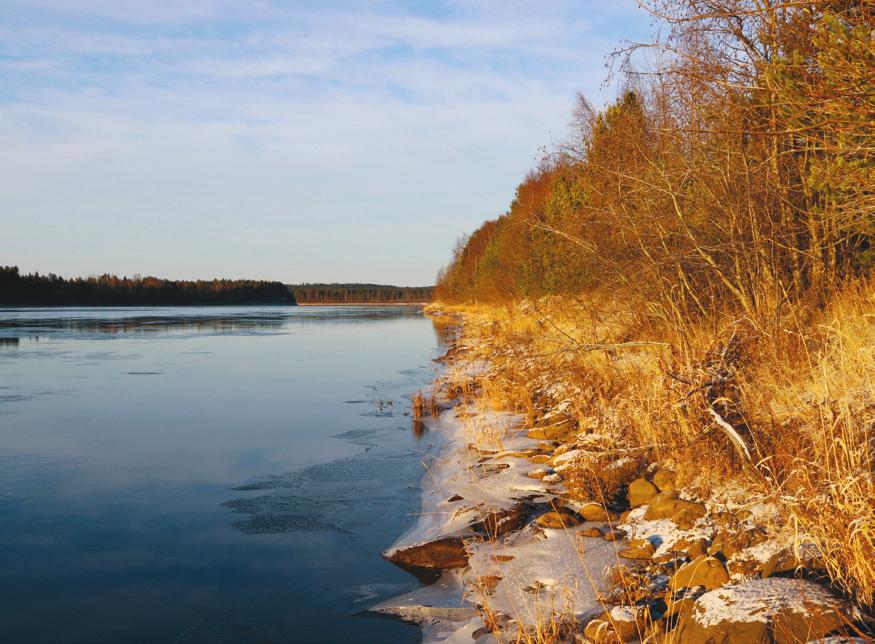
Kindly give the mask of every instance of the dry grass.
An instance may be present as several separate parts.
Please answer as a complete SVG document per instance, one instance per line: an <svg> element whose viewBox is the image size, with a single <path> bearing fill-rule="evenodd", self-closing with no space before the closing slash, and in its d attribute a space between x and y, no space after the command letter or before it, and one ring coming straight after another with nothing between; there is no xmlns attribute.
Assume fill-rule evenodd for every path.
<svg viewBox="0 0 875 644"><path fill-rule="evenodd" d="M651 322L644 305L600 299L549 298L506 306L440 306L466 314L465 343L470 346L465 358L473 364L487 359L491 367L457 386L498 408L522 412L533 426L560 404L576 431L602 434L616 446L648 448L651 458L676 464L680 486L694 484L705 494L710 486L732 481L778 501L784 512L784 520L818 547L820 561L836 584L860 604L871 609L875 600L875 491L873 484L873 428L875 420L875 291L870 281L849 286L826 307L792 307L768 329L725 315L677 329ZM717 424L709 406L732 426L750 449L752 465L747 466Z"/></svg>

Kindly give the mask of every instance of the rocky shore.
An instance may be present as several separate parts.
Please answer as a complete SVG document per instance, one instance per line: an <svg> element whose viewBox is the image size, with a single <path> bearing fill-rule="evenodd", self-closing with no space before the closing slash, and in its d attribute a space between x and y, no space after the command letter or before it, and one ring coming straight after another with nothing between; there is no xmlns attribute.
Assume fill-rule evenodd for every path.
<svg viewBox="0 0 875 644"><path fill-rule="evenodd" d="M479 387L492 366L473 350L465 333L460 333L444 358L447 367L432 392L439 415L423 419L432 431L446 437L445 447L425 473L420 521L384 555L430 584L372 608L422 625L425 641L464 642L752 642L871 641L872 626L865 613L830 585L816 547L798 530L788 529L775 504L740 484L696 485L696 464L655 458L650 447L631 445L581 423L568 412L568 393L547 382L537 417L492 409Z"/></svg>

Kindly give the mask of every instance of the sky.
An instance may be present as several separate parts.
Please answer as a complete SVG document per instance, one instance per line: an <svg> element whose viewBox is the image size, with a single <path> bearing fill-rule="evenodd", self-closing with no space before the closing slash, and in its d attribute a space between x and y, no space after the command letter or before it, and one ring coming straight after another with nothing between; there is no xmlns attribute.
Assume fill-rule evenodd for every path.
<svg viewBox="0 0 875 644"><path fill-rule="evenodd" d="M547 146L564 141L578 90L598 107L616 96L617 81L607 82L606 55L624 40L648 40L650 17L631 0L293 2L264 0L188 0L181 2L138 0L0 0L0 265L67 276L109 273L187 279L222 277L282 280L286 282L367 282L430 285L457 238L507 210L516 186Z"/></svg>

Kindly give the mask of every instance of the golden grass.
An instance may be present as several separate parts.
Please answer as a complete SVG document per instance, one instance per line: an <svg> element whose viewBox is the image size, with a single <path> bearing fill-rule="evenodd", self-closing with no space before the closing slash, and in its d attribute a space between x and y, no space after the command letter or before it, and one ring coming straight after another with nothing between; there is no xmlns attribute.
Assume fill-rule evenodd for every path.
<svg viewBox="0 0 875 644"><path fill-rule="evenodd" d="M679 329L651 322L644 303L616 302L598 295L589 300L555 297L503 306L436 305L432 308L465 314L465 360L489 360L489 370L474 377L479 397L496 408L522 412L533 425L562 401L577 430L606 435L618 447L647 447L652 459L675 464L680 485L696 485L703 494L712 486L730 481L773 500L782 508L784 521L816 547L820 561L835 583L860 604L871 609L875 600L875 486L873 482L873 430L875 419L875 291L872 281L849 285L827 306L792 307L767 330L723 314ZM717 424L709 406L732 426L750 449L752 465L747 466ZM467 398L472 394L470 382L456 385Z"/></svg>

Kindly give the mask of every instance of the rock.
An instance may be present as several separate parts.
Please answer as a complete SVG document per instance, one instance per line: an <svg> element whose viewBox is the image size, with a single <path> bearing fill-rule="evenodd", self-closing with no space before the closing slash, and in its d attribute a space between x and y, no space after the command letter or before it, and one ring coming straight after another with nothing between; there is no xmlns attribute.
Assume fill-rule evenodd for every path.
<svg viewBox="0 0 875 644"><path fill-rule="evenodd" d="M733 577L748 577L755 576L761 573L763 566L762 562L754 558L746 558L741 556L737 556L727 561L727 566L730 573Z"/></svg>
<svg viewBox="0 0 875 644"><path fill-rule="evenodd" d="M676 507L679 499L679 495L677 491L672 491L668 492L661 492L651 499L644 517L647 520L653 520L666 518L670 518Z"/></svg>
<svg viewBox="0 0 875 644"><path fill-rule="evenodd" d="M629 483L628 494L629 502L632 508L637 508L650 502L652 498L656 496L659 492L656 486L643 478L638 478Z"/></svg>
<svg viewBox="0 0 875 644"><path fill-rule="evenodd" d="M418 568L445 570L461 568L467 566L469 556L462 538L457 536L442 537L435 540L393 550L385 555L387 559L397 564Z"/></svg>
<svg viewBox="0 0 875 644"><path fill-rule="evenodd" d="M482 519L472 524L471 527L476 533L484 534L490 538L496 538L517 530L525 524L528 517L525 506L520 503L511 508L497 509L492 509L488 511Z"/></svg>
<svg viewBox="0 0 875 644"><path fill-rule="evenodd" d="M693 604L692 609L681 615L672 641L680 644L754 642L785 644L814 641L842 627L853 609L820 586L810 581L781 578L756 579L710 591L704 594Z"/></svg>
<svg viewBox="0 0 875 644"><path fill-rule="evenodd" d="M592 526L588 527L585 527L580 530L579 534L585 537L598 538L603 537L602 532L599 528Z"/></svg>
<svg viewBox="0 0 875 644"><path fill-rule="evenodd" d="M656 550L655 546L649 541L645 539L632 539L626 548L619 552L620 556L628 559L639 560L649 560Z"/></svg>
<svg viewBox="0 0 875 644"><path fill-rule="evenodd" d="M536 454L530 458L531 462L537 464L544 464L548 463L551 459L549 455L543 454Z"/></svg>
<svg viewBox="0 0 875 644"><path fill-rule="evenodd" d="M673 593L671 591L667 592L665 597L666 609L664 616L669 619L677 615L681 615L690 611L698 598L705 592L701 586L694 588L685 588Z"/></svg>
<svg viewBox="0 0 875 644"><path fill-rule="evenodd" d="M750 530L731 530L725 529L720 531L716 536L712 544L708 549L708 554L714 555L720 553L727 559L731 558L742 550L760 544L768 538L761 529L754 528Z"/></svg>
<svg viewBox="0 0 875 644"><path fill-rule="evenodd" d="M792 548L785 548L771 556L767 562L763 565L761 575L764 579L775 575L793 572L798 568L805 568L811 570L819 570L824 568L813 550L804 550L799 557Z"/></svg>
<svg viewBox="0 0 875 644"><path fill-rule="evenodd" d="M680 499L675 511L670 518L678 527L684 530L688 530L692 528L700 518L704 517L707 513L707 509L703 504Z"/></svg>
<svg viewBox="0 0 875 644"><path fill-rule="evenodd" d="M618 606L590 621L584 629L584 636L589 640L597 644L612 644L616 642L631 642L638 641L644 632L645 626L644 607Z"/></svg>
<svg viewBox="0 0 875 644"><path fill-rule="evenodd" d="M669 518L682 529L690 529L698 519L707 515L707 510L703 504L679 498L676 491L662 492L652 498L644 517L647 520L653 520Z"/></svg>
<svg viewBox="0 0 875 644"><path fill-rule="evenodd" d="M661 468L653 475L653 484L658 488L660 492L670 492L676 490L676 473L671 470L663 468Z"/></svg>
<svg viewBox="0 0 875 644"><path fill-rule="evenodd" d="M605 541L619 541L625 538L626 532L609 527L603 531L602 536Z"/></svg>
<svg viewBox="0 0 875 644"><path fill-rule="evenodd" d="M708 543L707 539L699 537L699 538L686 537L678 540L672 545L672 550L685 553L692 559L708 554Z"/></svg>
<svg viewBox="0 0 875 644"><path fill-rule="evenodd" d="M534 470L526 473L527 477L535 479L542 479L551 473L551 470L544 469Z"/></svg>
<svg viewBox="0 0 875 644"><path fill-rule="evenodd" d="M615 514L607 510L601 505L597 503L587 503L578 508L578 512L586 521L615 521L619 518Z"/></svg>
<svg viewBox="0 0 875 644"><path fill-rule="evenodd" d="M446 500L446 502L451 503L457 502L463 500L463 497L457 494L454 494Z"/></svg>
<svg viewBox="0 0 875 644"><path fill-rule="evenodd" d="M577 526L582 522L580 518L568 512L556 511L551 511L540 516L535 520L536 524L544 528L553 529L559 529Z"/></svg>
<svg viewBox="0 0 875 644"><path fill-rule="evenodd" d="M724 564L718 558L707 556L700 556L681 566L670 579L670 588L674 591L683 588L691 588L697 586L704 586L707 590L717 588L729 582L729 574Z"/></svg>

